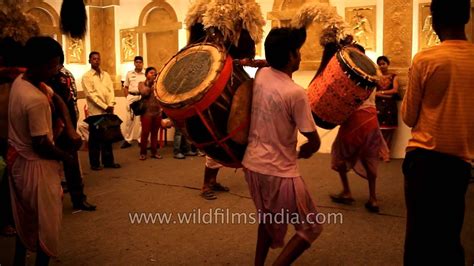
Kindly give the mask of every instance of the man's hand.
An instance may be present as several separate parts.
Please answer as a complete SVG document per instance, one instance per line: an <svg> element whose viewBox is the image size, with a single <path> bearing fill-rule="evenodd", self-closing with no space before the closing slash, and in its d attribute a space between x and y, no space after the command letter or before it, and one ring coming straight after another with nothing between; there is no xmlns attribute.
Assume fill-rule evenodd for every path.
<svg viewBox="0 0 474 266"><path fill-rule="evenodd" d="M106 113L113 114L114 110L114 107L112 106L108 106L105 110Z"/></svg>
<svg viewBox="0 0 474 266"><path fill-rule="evenodd" d="M308 140L308 142L303 144L304 145L300 146L300 150L298 154L298 158L302 158L306 159L311 157L313 154L319 150L321 142L318 134L316 130L312 132L301 132L301 134L305 136Z"/></svg>
<svg viewBox="0 0 474 266"><path fill-rule="evenodd" d="M128 86L124 86L123 88L124 96L127 97L129 93Z"/></svg>
<svg viewBox="0 0 474 266"><path fill-rule="evenodd" d="M298 158L308 159L309 158L318 150L312 144L307 142L308 143L304 143L301 147L300 145L300 150L298 154Z"/></svg>

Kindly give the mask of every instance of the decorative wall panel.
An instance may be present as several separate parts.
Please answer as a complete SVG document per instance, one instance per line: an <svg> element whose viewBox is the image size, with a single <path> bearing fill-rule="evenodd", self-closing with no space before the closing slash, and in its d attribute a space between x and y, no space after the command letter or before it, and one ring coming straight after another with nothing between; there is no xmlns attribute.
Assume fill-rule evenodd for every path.
<svg viewBox="0 0 474 266"><path fill-rule="evenodd" d="M376 6L364 6L362 7L354 7L346 8L345 13L345 17L347 22L352 28L354 32L354 38L356 42L363 46L366 50L370 50L375 51L376 47Z"/></svg>
<svg viewBox="0 0 474 266"><path fill-rule="evenodd" d="M69 64L85 64L86 62L86 58L85 41L82 39L76 39L68 37L66 39L66 63Z"/></svg>
<svg viewBox="0 0 474 266"><path fill-rule="evenodd" d="M388 1L384 1L384 54L390 58L392 67L408 67L411 62L412 40L412 16L413 18L412 0L390 0Z"/></svg>
<svg viewBox="0 0 474 266"><path fill-rule="evenodd" d="M125 30L120 30L120 41L121 47L120 45L121 62L133 62L134 58L134 57L138 55L138 40L136 31L132 29L123 29Z"/></svg>

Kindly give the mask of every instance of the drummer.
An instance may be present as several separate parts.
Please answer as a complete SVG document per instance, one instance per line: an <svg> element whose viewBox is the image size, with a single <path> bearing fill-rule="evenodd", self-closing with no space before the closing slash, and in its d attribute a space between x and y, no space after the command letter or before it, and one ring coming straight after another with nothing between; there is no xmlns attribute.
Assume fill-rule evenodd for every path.
<svg viewBox="0 0 474 266"><path fill-rule="evenodd" d="M376 187L377 169L380 157L384 158L388 158L388 148L384 140L379 127L377 119L377 112L375 106L375 89L368 99L341 125L331 150L332 158L332 169L339 173L343 187L342 193L330 195L332 201L343 204L351 204L354 200L351 193L347 176L347 172L352 169L359 175L368 180L369 188L369 199L365 205L368 211L373 212L379 212L379 208L376 196ZM365 49L359 45L352 45L361 52L365 53Z"/></svg>
<svg viewBox="0 0 474 266"><path fill-rule="evenodd" d="M251 121L248 144L243 161L245 175L251 195L257 208L258 213L263 214L264 220L260 215L255 265L263 265L270 248L283 247L288 224L295 224L296 232L273 264L277 265L290 265L303 253L320 234L322 226L314 220L300 220L316 217L317 211L297 167L297 158L308 158L320 148L320 141L315 125L311 116L311 111L305 90L292 81L292 73L298 69L301 59L300 49L306 38L305 30L296 30L288 28L277 28L271 30L265 41L265 51L267 60L271 67L261 69L257 74L254 82L252 103ZM288 220L283 223L275 223L271 219L284 210L300 218L299 224ZM296 150L297 136L298 129L309 141L301 146L298 154Z"/></svg>
<svg viewBox="0 0 474 266"><path fill-rule="evenodd" d="M212 41L224 41L225 47L229 47L228 53L234 60L234 68L243 68L243 66L237 62L246 60L250 62L253 60L256 54L255 45L256 45L255 41L247 30L241 30L237 45L232 44L229 40L209 39ZM222 165L210 157L206 156L203 185L201 191L200 196L207 200L212 200L217 199L215 192L230 192L229 188L217 182L218 170L224 166ZM190 32L188 41L188 45L192 45L204 41L209 35L204 28L204 25L197 20L189 25ZM236 32L243 27L239 23L234 23L234 30ZM196 2L197 6L201 4L207 5L207 1ZM197 14L188 13L188 17L196 17ZM190 9L194 11L199 9Z"/></svg>

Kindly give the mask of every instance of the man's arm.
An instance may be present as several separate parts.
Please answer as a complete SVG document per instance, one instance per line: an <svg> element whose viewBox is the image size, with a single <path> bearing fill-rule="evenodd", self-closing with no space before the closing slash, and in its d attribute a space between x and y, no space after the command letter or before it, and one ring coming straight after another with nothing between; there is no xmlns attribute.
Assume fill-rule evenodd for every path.
<svg viewBox="0 0 474 266"><path fill-rule="evenodd" d="M32 145L34 152L38 154L41 158L51 160L65 161L66 160L72 160L72 156L64 151L58 148L50 141L46 135L41 135L43 136L36 136L32 137Z"/></svg>
<svg viewBox="0 0 474 266"><path fill-rule="evenodd" d="M106 110L108 106L99 96L98 92L93 83L93 77L89 75L88 76L87 73L83 76L82 82L82 86L85 94L88 99L104 110Z"/></svg>
<svg viewBox="0 0 474 266"><path fill-rule="evenodd" d="M421 77L420 68L418 64L416 64L416 57L412 66L409 72L409 80L407 90L401 106L401 112L403 120L408 127L414 127L417 123L419 115L421 108L422 101L422 97L424 93L424 89Z"/></svg>
<svg viewBox="0 0 474 266"><path fill-rule="evenodd" d="M124 86L123 88L124 96L127 97L129 93L129 87L128 86Z"/></svg>
<svg viewBox="0 0 474 266"><path fill-rule="evenodd" d="M302 88L295 96L295 100L293 101L292 112L292 116L298 129L309 141L300 147L300 151L297 158L308 158L319 149L321 144L319 136L317 132L306 93Z"/></svg>
<svg viewBox="0 0 474 266"><path fill-rule="evenodd" d="M124 93L125 97L127 97L129 93L129 86L130 82L129 75L127 72L123 88Z"/></svg>
<svg viewBox="0 0 474 266"><path fill-rule="evenodd" d="M398 93L399 87L399 83L398 78L396 75L393 79L392 84L393 84L392 89L388 90L381 91L377 91L376 94L378 97L382 97L391 98L391 96L397 93Z"/></svg>
<svg viewBox="0 0 474 266"><path fill-rule="evenodd" d="M70 116L67 106L63 100L59 95L55 93L52 98L53 102L54 105L56 109L55 111L64 123L65 125L65 133L71 141L71 148L76 151L80 148L82 144L82 140L80 136L76 131Z"/></svg>
<svg viewBox="0 0 474 266"><path fill-rule="evenodd" d="M67 160L71 157L67 153L55 147L51 140L47 137L51 132L50 124L51 120L51 115L50 106L48 102L44 101L36 101L30 103L26 105L26 110L27 114L29 131L31 135L32 143L32 148L41 158L55 160Z"/></svg>
<svg viewBox="0 0 474 266"><path fill-rule="evenodd" d="M321 143L319 136L316 130L312 132L301 132L301 134L305 136L308 140L308 142L304 143L300 148L299 155L298 153L298 158L302 158L306 159L311 157L313 154L319 150Z"/></svg>
<svg viewBox="0 0 474 266"><path fill-rule="evenodd" d="M109 113L113 113L115 104L116 104L115 100L115 96L113 83L111 78L109 74L108 73L104 71L104 80L106 80L107 94L108 94L106 98L107 100L107 105L106 112Z"/></svg>

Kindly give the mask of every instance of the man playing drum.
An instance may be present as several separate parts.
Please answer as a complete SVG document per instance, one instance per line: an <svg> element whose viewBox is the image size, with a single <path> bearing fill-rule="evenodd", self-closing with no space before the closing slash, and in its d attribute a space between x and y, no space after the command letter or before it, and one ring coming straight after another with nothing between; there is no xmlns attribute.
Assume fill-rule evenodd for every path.
<svg viewBox="0 0 474 266"><path fill-rule="evenodd" d="M271 29L265 43L266 58L271 67L259 69L254 83L250 129L247 149L242 163L250 192L259 213L259 224L255 265L263 265L270 247L275 248L284 246L284 239L290 220L279 223L272 221L276 214L285 211L298 218L298 222L291 221L296 229L296 233L282 251L274 264L279 265L289 265L299 257L321 233L323 227L314 219L317 212L315 206L300 174L297 165L297 158L308 158L320 148L320 141L312 115L305 90L292 81L292 73L298 69L301 59L300 49L306 38L306 31L287 28ZM298 129L309 141L302 145L298 154L296 148Z"/></svg>

